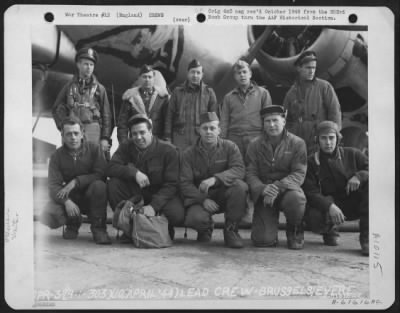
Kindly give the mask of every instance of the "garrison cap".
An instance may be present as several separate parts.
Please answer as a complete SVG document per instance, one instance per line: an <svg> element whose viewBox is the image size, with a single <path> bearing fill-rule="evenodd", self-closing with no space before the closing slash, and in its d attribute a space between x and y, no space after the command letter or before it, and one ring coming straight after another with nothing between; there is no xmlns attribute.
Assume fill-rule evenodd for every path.
<svg viewBox="0 0 400 313"><path fill-rule="evenodd" d="M214 121L219 121L217 114L214 112L205 112L200 115L200 125L206 123Z"/></svg>
<svg viewBox="0 0 400 313"><path fill-rule="evenodd" d="M294 64L296 66L300 66L311 61L317 61L317 57L315 52L310 50L303 52L296 60Z"/></svg>
<svg viewBox="0 0 400 313"><path fill-rule="evenodd" d="M200 62L198 60L194 59L188 64L188 71L192 68L196 68L202 66Z"/></svg>
<svg viewBox="0 0 400 313"><path fill-rule="evenodd" d="M287 117L286 116L287 111L285 110L283 106L277 105L270 105L260 110L260 116L263 117L266 115L271 114L279 114L283 116L283 117Z"/></svg>
<svg viewBox="0 0 400 313"><path fill-rule="evenodd" d="M137 124L141 122L145 122L152 126L152 122L151 119L148 118L146 114L135 114L137 115L133 115L128 121L128 126L129 128L133 125Z"/></svg>
<svg viewBox="0 0 400 313"><path fill-rule="evenodd" d="M75 62L78 62L79 59L84 58L88 59L92 61L96 64L98 59L98 55L96 51L94 49L87 47L85 48L81 48L77 53L75 57Z"/></svg>
<svg viewBox="0 0 400 313"><path fill-rule="evenodd" d="M149 65L145 64L141 67L140 71L140 75L142 75L142 74L154 71L154 69Z"/></svg>

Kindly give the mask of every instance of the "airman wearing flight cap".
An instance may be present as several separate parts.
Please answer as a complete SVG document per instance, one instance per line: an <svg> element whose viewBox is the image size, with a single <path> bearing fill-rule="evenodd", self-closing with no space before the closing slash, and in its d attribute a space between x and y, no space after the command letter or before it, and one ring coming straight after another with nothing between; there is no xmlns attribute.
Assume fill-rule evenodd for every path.
<svg viewBox="0 0 400 313"><path fill-rule="evenodd" d="M139 86L136 86L125 91L122 97L123 101L119 115L117 125L117 132L118 140L120 143L124 141L128 138L128 122L129 118L137 114L146 114L152 121L153 126L152 131L153 135L161 139L164 137L165 116L167 112L169 95L167 89L155 84L155 77L156 73L152 67L148 65L143 65L140 71Z"/></svg>
<svg viewBox="0 0 400 313"><path fill-rule="evenodd" d="M262 108L272 105L272 101L269 91L262 87L257 85L254 81L251 80L252 72L248 63L242 60L238 60L233 66L234 74L234 78L237 84L237 87L224 96L221 111L221 137L227 139L231 140L237 144L241 152L243 157L245 157L248 145L253 139L262 133L262 124L259 113Z"/></svg>
<svg viewBox="0 0 400 313"><path fill-rule="evenodd" d="M121 143L110 161L106 170L106 174L110 177L108 184L108 191L109 201L113 211L122 200L127 200L133 203L135 198L141 196L144 201L144 214L150 216L156 213L162 213L168 218L172 238L173 227L179 225L183 224L184 214L184 210L180 199L177 195L177 191L179 176L179 162L177 149L171 144L161 140L152 134L152 121L144 114L137 114L130 118L129 123L131 137L127 140Z"/></svg>
<svg viewBox="0 0 400 313"><path fill-rule="evenodd" d="M313 51L305 51L297 58L294 64L297 71L297 78L285 96L283 104L288 111L287 118L287 122L286 126L289 131L305 140L309 154L314 151L314 146L315 128L321 121L328 120L335 122L341 129L341 110L338 98L331 84L327 81L316 77L317 59L317 54Z"/></svg>
<svg viewBox="0 0 400 313"><path fill-rule="evenodd" d="M212 215L225 211L224 241L226 246L233 248L240 248L244 246L238 231L238 224L246 212L247 185L244 181L245 169L239 149L233 142L219 138L220 131L218 118L215 112L206 112L200 115L200 137L195 144L184 151L182 157L180 180L180 187L186 211L185 226L195 229L198 233L197 240L201 242L209 242L212 236L213 226Z"/></svg>
<svg viewBox="0 0 400 313"><path fill-rule="evenodd" d="M264 126L264 134L250 143L246 157L246 178L254 203L254 209L251 238L255 246L265 247L276 246L279 220L279 210L283 211L286 217L286 232L288 249L303 249L304 235L302 221L305 210L306 198L301 188L306 174L307 158L305 141L285 130L285 123L286 111L282 106L274 105L265 108L260 111Z"/></svg>
<svg viewBox="0 0 400 313"><path fill-rule="evenodd" d="M317 127L315 140L318 146L318 151L309 156L307 173L303 188L308 200L306 219L312 230L323 235L323 240L326 245L337 245L339 234L336 227L346 220L359 219L360 231L359 241L364 255L369 255L369 227L368 172L368 157L356 148L338 146L342 137L337 124L331 121L322 121Z"/></svg>
<svg viewBox="0 0 400 313"><path fill-rule="evenodd" d="M217 112L217 102L214 90L203 82L203 66L199 61L194 59L188 65L187 79L182 85L175 88L170 99L165 124L165 138L170 141L182 151L196 142L198 138L198 130L200 122L200 114L207 112Z"/></svg>
<svg viewBox="0 0 400 313"><path fill-rule="evenodd" d="M111 113L107 95L105 88L97 79L93 73L95 66L98 61L98 56L96 50L86 47L79 50L75 56L75 60L77 68L77 74L63 88L58 95L52 110L53 116L58 129L61 130L61 124L64 119L68 117L76 117L82 122L86 139L90 142L100 143L104 152L108 153L111 145Z"/></svg>

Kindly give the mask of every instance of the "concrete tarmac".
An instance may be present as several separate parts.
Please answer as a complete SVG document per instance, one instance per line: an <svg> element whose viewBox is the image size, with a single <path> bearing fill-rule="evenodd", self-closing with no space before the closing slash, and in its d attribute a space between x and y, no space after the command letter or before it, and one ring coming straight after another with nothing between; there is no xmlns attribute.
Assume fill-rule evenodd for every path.
<svg viewBox="0 0 400 313"><path fill-rule="evenodd" d="M240 300L301 299L314 300L321 299L333 301L337 296L367 298L369 294L369 258L361 255L357 232L341 232L340 246L332 247L323 245L321 236L307 231L305 233L305 245L303 250L289 250L286 246L286 237L284 229L279 231L279 245L275 248L256 248L251 244L249 228L239 230L246 246L242 249L231 249L224 246L222 229L215 229L211 243L203 244L196 242L196 232L188 228L188 237L184 239L184 228L177 228L173 247L161 249L138 249L130 244L116 243L116 230L108 224L108 231L113 241L113 245L107 246L96 245L92 240L89 224L84 223L76 240L67 241L62 238L62 229L52 230L35 221L35 256L34 260L35 276L35 293L37 301L52 301L58 306L68 306L68 302L79 301L77 305L96 300L107 300L108 307L116 306L119 300L134 306L137 301L160 300L177 300L169 302L172 306L182 300Z"/></svg>

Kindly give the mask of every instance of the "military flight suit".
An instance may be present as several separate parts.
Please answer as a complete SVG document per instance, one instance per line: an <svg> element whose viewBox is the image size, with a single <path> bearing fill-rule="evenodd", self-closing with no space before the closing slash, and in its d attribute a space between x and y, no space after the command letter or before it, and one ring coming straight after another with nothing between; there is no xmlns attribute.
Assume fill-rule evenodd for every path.
<svg viewBox="0 0 400 313"><path fill-rule="evenodd" d="M168 219L170 226L178 226L183 224L184 216L184 210L180 199L177 195L177 191L179 176L179 162L177 149L172 145L153 136L152 142L147 149L143 151L137 148L132 139L128 139L120 145L110 161L106 170L106 174L111 178L108 183L108 194L110 205L114 211L120 201L125 200L131 200L133 203L135 198L140 195L144 201L144 205L151 205L156 212L163 213ZM144 188L140 188L135 179L138 170L148 176L151 185Z"/></svg>
<svg viewBox="0 0 400 313"><path fill-rule="evenodd" d="M321 121L328 120L335 122L341 130L342 120L340 104L334 89L328 81L319 78L315 78L311 81L307 81L301 82L297 79L285 96L283 105L287 110L286 127L288 131L300 137L306 142L308 154L315 152L315 144L314 140L316 127Z"/></svg>
<svg viewBox="0 0 400 313"><path fill-rule="evenodd" d="M169 102L165 124L165 138L171 139L172 143L182 151L186 148L196 143L197 139L199 138L198 129L200 125L200 121L199 118L202 113L209 112L217 112L217 102L214 90L203 82L198 86L192 87L186 80L182 85L175 88Z"/></svg>
<svg viewBox="0 0 400 313"><path fill-rule="evenodd" d="M239 87L234 89L224 97L221 112L220 124L221 130L221 138L229 139L236 143L240 150L244 159L245 157L248 145L250 141L260 135L263 129L262 120L260 116L260 110L268 106L272 105L271 97L268 91L262 87L256 85L253 81L244 95Z"/></svg>
<svg viewBox="0 0 400 313"><path fill-rule="evenodd" d="M202 146L200 138L195 145L186 149L183 153L181 163L180 186L184 204L186 211L185 226L193 228L200 232L205 231L211 227L212 222L210 213L205 210L203 206L203 201L207 198L214 200L220 207L220 212L225 212L225 220L235 223L240 222L246 211L246 200L248 187L244 181L245 169L239 149L233 142L219 138L216 146L209 152ZM206 194L199 191L199 186L202 181L211 177L215 177L217 181L216 185L212 186Z"/></svg>
<svg viewBox="0 0 400 313"><path fill-rule="evenodd" d="M84 127L86 140L90 142L98 143L102 139L110 140L111 130L111 112L106 91L103 85L99 83L96 77L93 75L87 80L82 79L77 76L73 77L72 81L65 85L58 95L52 110L54 120L58 129L61 130L61 124L64 119L71 116L77 117L82 123Z"/></svg>
<svg viewBox="0 0 400 313"><path fill-rule="evenodd" d="M107 204L106 185L104 171L106 166L106 162L104 156L98 144L87 142L83 142L82 147L76 152L71 152L65 145L57 149L50 158L48 177L49 190L51 201L44 209L41 214L40 221L51 228L57 228L67 223L68 219L65 210L65 204L66 199L59 199L56 194L67 184L73 179L77 180L77 186L70 193L69 198L79 206L81 213L88 215L92 222L96 219L100 219L105 229L105 223Z"/></svg>
<svg viewBox="0 0 400 313"><path fill-rule="evenodd" d="M152 120L152 134L163 140L164 136L165 118L167 113L169 96L167 92L157 87L153 87L152 92L146 98L146 91L139 87L134 87L126 91L122 97L123 101L119 115L117 125L117 133L118 141L121 143L127 139L129 130L128 121L131 117L137 114L145 114Z"/></svg>
<svg viewBox="0 0 400 313"><path fill-rule="evenodd" d="M369 228L369 201L368 182L369 178L368 169L368 157L359 150L351 147L338 147L331 156L319 151L308 157L308 167L305 181L302 187L307 197L307 220L313 231L322 234L330 227L329 222L328 214L331 204L334 203L341 209L347 220L354 220L360 218L360 241L364 240L368 240ZM359 189L347 195L345 190L348 180L355 175L361 182Z"/></svg>
<svg viewBox="0 0 400 313"><path fill-rule="evenodd" d="M277 235L279 220L279 209L284 212L288 225L300 225L305 211L306 198L300 186L302 185L306 174L307 162L306 146L304 141L286 130L285 129L281 140L274 150L270 142L268 137L265 133L250 143L246 156L247 160L246 177L255 206L254 210L251 237L253 243L257 246L271 246L275 244ZM279 189L279 194L273 205L264 206L263 199L263 191L267 184L275 184Z"/></svg>

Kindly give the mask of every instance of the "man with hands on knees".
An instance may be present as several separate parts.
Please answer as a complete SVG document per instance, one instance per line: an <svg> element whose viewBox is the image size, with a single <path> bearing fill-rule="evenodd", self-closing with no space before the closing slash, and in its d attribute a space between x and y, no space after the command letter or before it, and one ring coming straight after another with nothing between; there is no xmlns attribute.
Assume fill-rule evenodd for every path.
<svg viewBox="0 0 400 313"><path fill-rule="evenodd" d="M248 187L244 181L245 169L240 151L236 144L230 141L219 138L220 131L218 118L215 112L207 112L200 115L200 137L196 143L183 152L181 164L180 186L186 212L185 225L198 231L197 241L202 242L209 242L212 236L213 228L212 214L225 212L224 242L229 248L243 248L243 243L238 231L238 224L246 212L246 200Z"/></svg>
<svg viewBox="0 0 400 313"><path fill-rule="evenodd" d="M138 114L133 116L129 119L128 124L130 131L130 137L127 141L122 142L109 163L106 172L107 176L111 178L108 183L108 194L111 207L114 211L118 204L122 201L128 200L124 205L133 206L136 198L142 198L144 202L143 211L145 215L152 216L158 213L165 215L168 220L171 238L175 237L173 227L183 224L184 214L184 210L180 199L176 194L179 177L179 161L177 149L171 144L159 139L152 134L152 122L145 114ZM123 234L121 241L124 242L128 240Z"/></svg>
<svg viewBox="0 0 400 313"><path fill-rule="evenodd" d="M318 151L309 156L307 173L303 188L308 200L306 219L312 230L323 235L324 244L334 246L338 245L339 234L336 227L346 220L354 220L359 218L360 234L359 239L363 255L369 255L369 229L368 170L368 157L359 150L351 147L340 147L339 144L342 137L337 124L331 121L323 121L317 125L315 140L318 146Z"/></svg>
<svg viewBox="0 0 400 313"><path fill-rule="evenodd" d="M283 211L286 217L287 223L286 227L287 243L289 249L302 249L304 242L304 234L302 226L302 221L305 210L306 199L301 187L306 173L307 159L305 141L285 130L286 112L282 106L272 105L262 109L260 113L264 126L264 134L250 143L246 156L247 160L246 180L249 186L254 203L254 209L251 238L255 246L262 247L276 246L278 238L279 210Z"/></svg>
<svg viewBox="0 0 400 313"><path fill-rule="evenodd" d="M81 213L88 215L91 223L91 229L94 241L98 244L110 244L111 242L106 230L106 216L107 202L105 178L104 173L106 162L103 154L99 145L85 141L83 127L79 119L72 117L64 120L61 124L61 133L63 140L63 146L55 151L50 160L48 178L50 196L52 201L48 204L42 212L40 218L41 222L51 228L57 228L63 225L67 225L62 234L64 239L76 239L82 222Z"/></svg>

